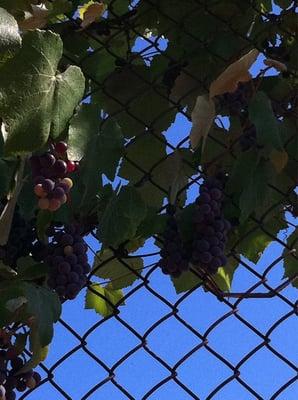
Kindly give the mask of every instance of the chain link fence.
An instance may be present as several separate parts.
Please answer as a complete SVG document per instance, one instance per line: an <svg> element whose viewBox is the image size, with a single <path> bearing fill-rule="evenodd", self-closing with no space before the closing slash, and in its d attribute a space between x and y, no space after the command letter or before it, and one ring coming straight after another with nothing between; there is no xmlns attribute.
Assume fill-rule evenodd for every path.
<svg viewBox="0 0 298 400"><path fill-rule="evenodd" d="M298 397L297 321L298 305L296 292L292 285L297 275L290 279L282 278L284 250L296 257L286 240L295 226L295 218L285 209L285 229L276 236L267 225L267 216L275 210L270 208L259 219L252 217L252 228L234 247L228 255L240 264L235 275L231 293L221 291L211 277L202 271L192 271L203 281L185 293L176 295L167 278L162 275L158 266L159 248L149 240L137 254L143 257L145 265L142 271L133 271L128 261L137 255L124 255L112 248L114 256L97 267L98 269L117 258L129 274L137 274L139 279L125 291L126 308L115 306L107 299L114 311L112 316L102 318L94 313L81 310L82 298L65 307L63 317L57 325L55 338L48 361L40 365L43 382L36 390L27 392L20 398L83 399L209 399L227 400L242 399L275 399L294 400ZM112 112L103 115L103 125L108 119L123 115L138 131L137 141L150 134L153 140L166 142L167 155L148 167L138 163L127 154L125 158L130 167L137 169L139 176L135 186L148 185L148 191L169 192L160 184L156 170L174 151L188 146L191 115L184 101L194 102L200 88L208 89L209 83L200 79L200 70L196 73L185 65L183 55L179 58L177 54L165 51L172 44L167 38L172 36L170 30L183 29L191 42L194 56L202 48L208 48L209 40L188 29L188 20L204 10L206 17L219 18L206 1L191 1L185 8L185 16L177 22L174 11L170 16L165 13L165 2L145 1L142 9L135 13L138 3L132 4L128 13L117 13L121 0L110 1L108 18L82 30L77 16L66 15L55 28L62 36L65 44L64 63L79 65L86 76L88 88L84 101L88 103L93 98L104 96L110 99ZM260 230L272 242L259 262L255 264L238 254L237 249L241 241L247 241L255 230ZM218 20L218 35L230 29L241 38L239 53L244 54L253 47L262 51L259 38L267 34L267 24L253 39L236 28L241 16L235 15L235 20L229 16ZM166 27L164 33L144 32L138 23L141 13L158 13ZM144 109L144 120L140 113L134 113L135 105L153 92L161 97L161 106L156 116ZM129 100L123 99L117 88L122 79L123 69L139 80L138 90L132 92ZM193 170L186 185L180 192L180 197L186 193L188 204L195 198L202 180L201 170ZM149 81L130 65L142 62L152 66L156 59L163 64L162 76L158 73ZM227 45L226 53L210 51L210 58L218 64L235 62L235 53ZM165 81L171 74L182 81L171 95L161 90L160 81ZM258 19L278 24L278 11L275 17L250 2ZM163 136L154 127L173 114L177 114L174 123ZM237 142L231 142L229 148L211 133L209 139L222 149L222 153L233 152ZM97 257L97 242L91 235L87 239L90 249L90 258ZM291 193L285 193L277 186L270 189L279 193L283 201ZM217 122L219 129L225 128L227 121L218 115ZM281 24L279 28L288 38L293 36ZM118 54L114 45L118 41L124 44ZM112 74L104 62L115 63ZM121 82L129 92L130 80ZM294 137L289 139L287 146L295 144ZM294 3L288 13L296 13ZM127 139L127 150L134 142ZM207 162L216 165L218 158ZM71 48L76 41L76 54Z"/></svg>

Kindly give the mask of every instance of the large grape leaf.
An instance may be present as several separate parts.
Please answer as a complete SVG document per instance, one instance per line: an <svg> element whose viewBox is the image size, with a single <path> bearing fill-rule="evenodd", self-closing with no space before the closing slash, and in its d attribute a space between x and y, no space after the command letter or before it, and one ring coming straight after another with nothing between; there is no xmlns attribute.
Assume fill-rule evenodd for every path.
<svg viewBox="0 0 298 400"><path fill-rule="evenodd" d="M95 275L101 278L106 280L110 280L110 287L115 290L124 288L130 286L134 281L138 279L138 274L142 273L143 264L143 260L139 257L127 258L123 259L123 262L117 258L116 259L112 250L108 249L102 251L97 253L94 259L93 269ZM132 272L136 270L136 273Z"/></svg>
<svg viewBox="0 0 298 400"><path fill-rule="evenodd" d="M59 299L57 295L47 288L38 286L27 282L23 282L23 288L24 294L27 300L26 308L26 312L31 316L33 316L36 322L36 327L41 347L43 347L49 344L53 336L53 324L59 319L61 312L61 304Z"/></svg>
<svg viewBox="0 0 298 400"><path fill-rule="evenodd" d="M101 315L106 318L112 315L117 311L117 307L124 304L123 296L123 292L120 290L116 290L112 289L109 285L104 287L98 284L92 284L87 291L85 302L85 309L93 309L97 313Z"/></svg>
<svg viewBox="0 0 298 400"><path fill-rule="evenodd" d="M83 76L79 68L74 66L69 67L64 73L56 73L59 60L62 55L63 45L59 36L49 31L37 31L30 32L24 36L22 48L14 58L4 64L0 78L0 84L2 88L0 103L0 114L4 122L3 134L5 139L5 150L7 154L31 152L39 148L46 143L50 134L54 138L58 137L64 129L74 110L83 95L85 85Z"/></svg>
<svg viewBox="0 0 298 400"><path fill-rule="evenodd" d="M296 228L292 234L288 237L287 243L291 250L285 248L283 253L284 261L284 268L285 270L284 277L288 278L292 278L295 276L297 276L295 280L293 280L292 285L297 288L298 288L298 229Z"/></svg>
<svg viewBox="0 0 298 400"><path fill-rule="evenodd" d="M90 141L92 137L98 135L99 130L100 118L100 111L98 107L88 103L89 104L81 104L76 113L70 121L68 135L68 152L67 150L68 159L76 161L80 161L84 156L87 152L88 146Z"/></svg>
<svg viewBox="0 0 298 400"><path fill-rule="evenodd" d="M118 247L123 242L130 239L134 239L136 237L137 229L146 216L147 210L146 204L145 204L140 195L134 187L126 186L121 189L119 193L111 198L104 211L100 219L98 231L99 238L105 247L111 246Z"/></svg>
<svg viewBox="0 0 298 400"><path fill-rule="evenodd" d="M191 271L186 271L188 272L183 272L180 277L176 278L172 278L172 281L175 288L177 294L179 294L185 292L194 288L198 286L201 286L202 282L201 280L196 273Z"/></svg>
<svg viewBox="0 0 298 400"><path fill-rule="evenodd" d="M249 114L251 122L256 126L258 143L267 147L272 148L272 147L278 150L282 150L283 147L282 142L280 135L278 121L273 112L270 101L266 94L263 92L259 91L252 99L249 105Z"/></svg>
<svg viewBox="0 0 298 400"><path fill-rule="evenodd" d="M21 46L21 36L20 36L17 22L14 17L10 14L4 9L0 7L0 50L1 58L5 55L8 53L12 53Z"/></svg>

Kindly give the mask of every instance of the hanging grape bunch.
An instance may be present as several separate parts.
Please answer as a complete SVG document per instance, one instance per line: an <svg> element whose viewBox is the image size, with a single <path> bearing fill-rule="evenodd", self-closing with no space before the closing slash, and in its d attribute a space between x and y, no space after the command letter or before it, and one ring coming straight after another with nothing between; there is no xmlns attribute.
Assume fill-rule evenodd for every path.
<svg viewBox="0 0 298 400"><path fill-rule="evenodd" d="M39 374L31 369L28 371L21 373L19 372L25 363L25 357L24 352L20 351L12 342L13 332L7 329L2 328L0 331L0 400L16 400L16 391L23 392L29 389L33 389L40 384L41 378Z"/></svg>
<svg viewBox="0 0 298 400"><path fill-rule="evenodd" d="M60 230L54 230L51 242L48 246L48 254L46 261L50 267L48 284L50 288L54 289L59 296L61 300L70 299L74 299L85 285L87 281L86 275L89 273L91 269L88 263L87 252L88 248L82 236L82 231L79 225L69 225Z"/></svg>
<svg viewBox="0 0 298 400"><path fill-rule="evenodd" d="M16 268L17 261L20 257L24 257L29 255L32 249L32 244L35 239L36 235L34 223L34 220L26 221L20 214L18 206L16 206L12 222L12 224L7 244L4 246L0 246L0 260L6 265L12 268ZM5 201L0 202L0 215L5 207Z"/></svg>
<svg viewBox="0 0 298 400"><path fill-rule="evenodd" d="M218 268L226 265L227 259L224 253L227 239L227 235L231 227L230 223L223 217L222 209L224 196L223 192L225 177L223 173L219 173L213 177L207 177L200 188L200 194L196 200L194 216L194 234L192 254L192 265L201 267L209 273L213 274L217 272Z"/></svg>
<svg viewBox="0 0 298 400"><path fill-rule="evenodd" d="M175 216L176 208L172 205L168 205L166 210L167 218L167 223L166 228L163 234L163 247L160 253L161 257L159 264L164 274L170 275L174 277L179 277L183 271L185 271L188 269L189 259L186 251L184 247L182 239L179 231L177 221Z"/></svg>
<svg viewBox="0 0 298 400"><path fill-rule="evenodd" d="M229 114L235 116L241 116L247 112L248 106L249 101L253 94L251 82L245 83L239 82L237 89L233 92L229 92L222 94L224 95L219 96L219 100L220 106L228 110Z"/></svg>
<svg viewBox="0 0 298 400"><path fill-rule="evenodd" d="M54 145L51 145L49 151L41 155L33 155L30 159L32 174L35 185L34 190L35 194L39 198L38 205L39 209L48 210L54 212L67 202L69 192L73 185L72 180L67 176L78 168L78 162L74 162L67 159L67 144L64 142L59 142Z"/></svg>

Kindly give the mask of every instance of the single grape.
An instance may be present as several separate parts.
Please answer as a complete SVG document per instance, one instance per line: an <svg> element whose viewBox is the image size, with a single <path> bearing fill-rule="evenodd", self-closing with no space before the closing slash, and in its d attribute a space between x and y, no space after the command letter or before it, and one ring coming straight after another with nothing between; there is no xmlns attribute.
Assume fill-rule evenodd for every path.
<svg viewBox="0 0 298 400"><path fill-rule="evenodd" d="M43 198L39 199L38 203L38 207L42 210L45 210L49 209L50 203L50 201L46 198Z"/></svg>
<svg viewBox="0 0 298 400"><path fill-rule="evenodd" d="M68 274L68 278L69 282L78 283L80 279L79 274L73 271L72 271Z"/></svg>
<svg viewBox="0 0 298 400"><path fill-rule="evenodd" d="M49 179L45 179L42 185L43 190L48 193L52 192L52 190L53 190L55 186L55 182L53 180Z"/></svg>
<svg viewBox="0 0 298 400"><path fill-rule="evenodd" d="M65 246L63 251L65 256L67 256L73 254L74 250L73 252L73 247L69 245L67 246Z"/></svg>
<svg viewBox="0 0 298 400"><path fill-rule="evenodd" d="M64 233L66 234L63 234L59 240L60 245L63 246L72 246L74 242L73 236L70 234Z"/></svg>
<svg viewBox="0 0 298 400"><path fill-rule="evenodd" d="M32 389L34 389L37 385L37 384L34 378L32 377L26 380L26 384L27 388Z"/></svg>
<svg viewBox="0 0 298 400"><path fill-rule="evenodd" d="M68 282L68 277L66 275L62 275L61 273L56 277L56 281L57 287L59 286L63 286L67 284Z"/></svg>
<svg viewBox="0 0 298 400"><path fill-rule="evenodd" d="M59 142L55 144L55 149L57 153L62 154L66 153L66 152L68 148L68 147L67 143L66 143L62 141Z"/></svg>
<svg viewBox="0 0 298 400"><path fill-rule="evenodd" d="M56 159L54 155L50 153L44 153L40 158L40 162L41 166L45 168L49 168L55 163Z"/></svg>
<svg viewBox="0 0 298 400"><path fill-rule="evenodd" d="M44 190L42 184L37 184L36 186L35 184L34 191L35 195L41 198L45 198L47 195L47 194Z"/></svg>
<svg viewBox="0 0 298 400"><path fill-rule="evenodd" d="M60 202L62 198L63 198L65 194L65 192L63 188L58 186L59 187L56 187L53 191L53 198L59 200Z"/></svg>
<svg viewBox="0 0 298 400"><path fill-rule="evenodd" d="M48 209L52 212L54 212L58 210L61 206L61 202L57 199L54 198L49 201L49 205Z"/></svg>
<svg viewBox="0 0 298 400"><path fill-rule="evenodd" d="M73 252L78 255L84 254L85 250L85 247L83 243L75 243L73 247Z"/></svg>
<svg viewBox="0 0 298 400"><path fill-rule="evenodd" d="M71 173L75 171L76 170L76 166L75 162L71 161L68 161L67 164L67 172Z"/></svg>
<svg viewBox="0 0 298 400"><path fill-rule="evenodd" d="M72 179L68 178L64 178L63 180L62 178L61 184L66 185L70 190L73 186L73 182Z"/></svg>
<svg viewBox="0 0 298 400"><path fill-rule="evenodd" d="M69 274L71 271L71 265L67 262L66 261L61 263L58 266L58 270L60 274Z"/></svg>
<svg viewBox="0 0 298 400"><path fill-rule="evenodd" d="M67 172L67 165L65 161L61 160L57 160L54 165L53 168L55 174L59 176L64 176Z"/></svg>

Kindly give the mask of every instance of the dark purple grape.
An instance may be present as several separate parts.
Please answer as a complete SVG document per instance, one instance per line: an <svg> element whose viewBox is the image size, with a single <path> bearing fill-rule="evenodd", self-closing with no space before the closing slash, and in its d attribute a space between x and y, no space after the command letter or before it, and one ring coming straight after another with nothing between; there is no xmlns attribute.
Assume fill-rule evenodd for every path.
<svg viewBox="0 0 298 400"><path fill-rule="evenodd" d="M54 155L50 153L46 153L40 157L40 163L42 167L46 168L50 168L55 163L56 159Z"/></svg>
<svg viewBox="0 0 298 400"><path fill-rule="evenodd" d="M8 400L16 400L16 396L15 392L11 391L7 391L6 394L5 399Z"/></svg>
<svg viewBox="0 0 298 400"><path fill-rule="evenodd" d="M59 274L58 276L57 274L56 281L57 287L59 286L63 286L67 284L69 280L67 276L63 274Z"/></svg>
<svg viewBox="0 0 298 400"><path fill-rule="evenodd" d="M210 246L207 240L201 239L203 240L199 240L195 242L195 248L200 252L204 252L209 250Z"/></svg>
<svg viewBox="0 0 298 400"><path fill-rule="evenodd" d="M65 262L62 262L62 263L58 265L58 270L60 274L69 274L71 270L71 265L67 262L63 261Z"/></svg>
<svg viewBox="0 0 298 400"><path fill-rule="evenodd" d="M41 382L41 377L39 373L35 372L34 371L33 376L34 380L36 381L37 385Z"/></svg>
<svg viewBox="0 0 298 400"><path fill-rule="evenodd" d="M66 234L63 234L59 240L59 244L64 247L65 246L72 246L74 242L73 236L69 234L65 233Z"/></svg>
<svg viewBox="0 0 298 400"><path fill-rule="evenodd" d="M65 261L69 263L72 266L76 265L78 261L78 257L74 254L71 254L65 257Z"/></svg>
<svg viewBox="0 0 298 400"><path fill-rule="evenodd" d="M66 294L66 287L64 286L57 286L55 289L56 293L61 297L64 297Z"/></svg>
<svg viewBox="0 0 298 400"><path fill-rule="evenodd" d="M66 288L66 294L67 298L72 299L74 299L77 295L79 292L81 288L79 284L75 283L70 283L72 284L68 284Z"/></svg>
<svg viewBox="0 0 298 400"><path fill-rule="evenodd" d="M49 179L45 179L42 184L42 188L48 193L49 193L53 190L55 186L55 182L53 180Z"/></svg>
<svg viewBox="0 0 298 400"><path fill-rule="evenodd" d="M90 271L86 272L85 271L81 265L79 264L77 264L73 266L72 269L72 270L80 275L82 275L83 273L87 273Z"/></svg>
<svg viewBox="0 0 298 400"><path fill-rule="evenodd" d="M202 204L200 207L200 212L202 212L204 214L209 214L211 212L211 208L209 204Z"/></svg>
<svg viewBox="0 0 298 400"><path fill-rule="evenodd" d="M88 260L88 258L86 254L82 254L77 256L78 260L79 263L83 264L87 262Z"/></svg>
<svg viewBox="0 0 298 400"><path fill-rule="evenodd" d="M17 371L23 367L24 363L22 359L23 358L18 357L16 358L15 358L10 361L12 369L15 371Z"/></svg>
<svg viewBox="0 0 298 400"><path fill-rule="evenodd" d="M63 177L67 172L67 163L62 160L57 160L54 165L53 168L54 173L58 176Z"/></svg>
<svg viewBox="0 0 298 400"><path fill-rule="evenodd" d="M63 188L58 186L59 187L57 187L53 190L52 197L55 199L59 200L63 199L64 195L65 197L65 192Z"/></svg>
<svg viewBox="0 0 298 400"><path fill-rule="evenodd" d="M27 388L26 383L23 381L19 380L17 383L16 387L17 391L22 392L24 392Z"/></svg>
<svg viewBox="0 0 298 400"><path fill-rule="evenodd" d="M222 249L220 247L216 246L215 246L211 248L211 254L214 256L220 256L222 253Z"/></svg>
<svg viewBox="0 0 298 400"><path fill-rule="evenodd" d="M83 243L75 243L73 246L73 251L76 255L80 255L85 253L85 247Z"/></svg>
<svg viewBox="0 0 298 400"><path fill-rule="evenodd" d="M80 278L79 274L73 271L71 271L68 275L68 280L69 282L78 283L80 279Z"/></svg>

